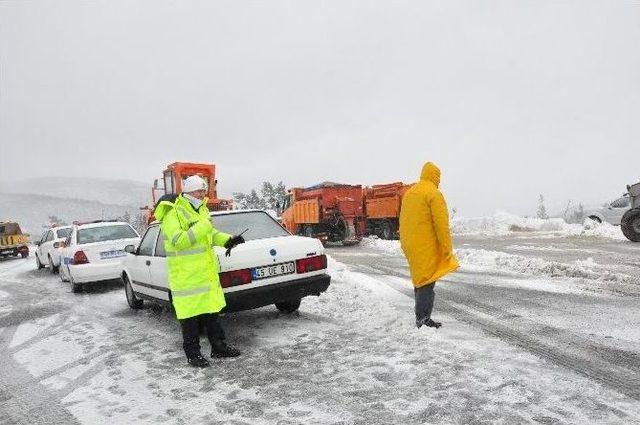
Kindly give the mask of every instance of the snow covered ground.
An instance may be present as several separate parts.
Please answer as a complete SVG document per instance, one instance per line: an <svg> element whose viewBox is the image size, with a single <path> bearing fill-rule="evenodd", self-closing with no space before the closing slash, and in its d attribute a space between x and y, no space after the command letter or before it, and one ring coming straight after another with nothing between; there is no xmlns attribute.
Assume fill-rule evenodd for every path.
<svg viewBox="0 0 640 425"><path fill-rule="evenodd" d="M224 319L230 341L244 352L240 358L214 361L212 367L202 371L188 367L183 357L179 328L170 311L152 306L134 312L128 308L121 285L116 282L77 295L46 270L36 271L32 260L0 261L0 416L10 423L77 423L96 424L153 423L321 424L526 423L640 423L640 319L637 313L637 268L640 261L640 246L611 238L544 229L500 234L458 233L455 240L463 268L438 284L435 316L445 324L440 330L414 328L412 289L397 241L366 240L361 246L329 248L332 283L325 295L304 299L299 314L281 315L272 307L226 315Z"/></svg>

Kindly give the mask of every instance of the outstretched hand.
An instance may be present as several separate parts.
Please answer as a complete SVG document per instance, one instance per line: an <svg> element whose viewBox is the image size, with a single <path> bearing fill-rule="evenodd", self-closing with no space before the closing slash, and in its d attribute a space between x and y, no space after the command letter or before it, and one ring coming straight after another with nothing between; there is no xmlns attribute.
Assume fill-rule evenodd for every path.
<svg viewBox="0 0 640 425"><path fill-rule="evenodd" d="M225 254L228 258L231 254L231 250L236 246L245 242L244 238L240 235L237 235L232 237L225 243L224 247L227 248Z"/></svg>

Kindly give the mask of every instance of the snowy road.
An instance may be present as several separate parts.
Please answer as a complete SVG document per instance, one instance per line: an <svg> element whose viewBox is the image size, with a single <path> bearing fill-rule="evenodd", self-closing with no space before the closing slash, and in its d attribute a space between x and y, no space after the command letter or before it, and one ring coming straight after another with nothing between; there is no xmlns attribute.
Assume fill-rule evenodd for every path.
<svg viewBox="0 0 640 425"><path fill-rule="evenodd" d="M77 295L46 270L36 271L32 260L0 261L0 423L17 424L232 423L305 424L318 423L373 424L406 423L640 423L640 348L639 281L640 245L605 239L537 236L531 237L456 238L456 246L464 267L438 284L435 315L445 323L439 331L413 327L412 296L406 265L395 242L367 241L360 247L329 248L332 285L324 296L304 299L299 315L285 316L270 308L226 315L225 322L231 342L243 350L243 356L230 360L214 360L211 369L197 370L187 367L183 358L179 329L170 311L148 306L138 312L128 309L121 285L116 282Z"/></svg>

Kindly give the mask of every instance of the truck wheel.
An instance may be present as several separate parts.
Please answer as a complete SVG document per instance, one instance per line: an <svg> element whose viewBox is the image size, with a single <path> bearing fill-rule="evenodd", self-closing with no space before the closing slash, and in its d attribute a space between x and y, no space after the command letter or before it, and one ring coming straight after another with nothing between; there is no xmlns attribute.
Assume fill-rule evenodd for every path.
<svg viewBox="0 0 640 425"><path fill-rule="evenodd" d="M298 300L292 300L275 303L276 308L282 313L289 314L293 313L294 312L299 308L301 303L301 299L296 299Z"/></svg>
<svg viewBox="0 0 640 425"><path fill-rule="evenodd" d="M630 241L635 242L640 242L640 208L636 208L626 212L623 216L621 222L621 228L623 233Z"/></svg>
<svg viewBox="0 0 640 425"><path fill-rule="evenodd" d="M50 271L52 274L55 274L59 272L59 266L54 266L51 256L49 254L48 259L49 263Z"/></svg>
<svg viewBox="0 0 640 425"><path fill-rule="evenodd" d="M39 257L36 252L35 256L36 258L36 262L37 270L44 268L44 266L40 261Z"/></svg>
<svg viewBox="0 0 640 425"><path fill-rule="evenodd" d="M143 300L137 298L132 288L132 286L128 277L125 273L123 277L126 298L128 304L131 309L140 309L143 305Z"/></svg>
<svg viewBox="0 0 640 425"><path fill-rule="evenodd" d="M382 222L380 229L380 235L381 239L387 240L391 240L393 235L390 223L386 220Z"/></svg>
<svg viewBox="0 0 640 425"><path fill-rule="evenodd" d="M313 238L314 236L313 226L307 225L302 229L302 235L306 237Z"/></svg>

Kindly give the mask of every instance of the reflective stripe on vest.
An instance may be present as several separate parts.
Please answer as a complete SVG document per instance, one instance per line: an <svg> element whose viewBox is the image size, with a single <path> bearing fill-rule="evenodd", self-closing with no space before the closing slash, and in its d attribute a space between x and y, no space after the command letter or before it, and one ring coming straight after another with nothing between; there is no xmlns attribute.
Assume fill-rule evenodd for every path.
<svg viewBox="0 0 640 425"><path fill-rule="evenodd" d="M197 288L186 290L172 290L171 293L173 297L183 297L203 294L209 292L212 288L210 284L207 284L207 286L202 286Z"/></svg>
<svg viewBox="0 0 640 425"><path fill-rule="evenodd" d="M178 207L175 208L182 214L185 219L189 222L191 221L191 215L183 208L178 206Z"/></svg>
<svg viewBox="0 0 640 425"><path fill-rule="evenodd" d="M192 245L196 243L197 240L192 228L188 228L190 229L187 232L187 234Z"/></svg>
<svg viewBox="0 0 640 425"><path fill-rule="evenodd" d="M207 248L202 247L204 248L200 248L189 250L178 251L174 252L168 251L166 253L167 256L182 256L199 254L203 253L207 251Z"/></svg>

